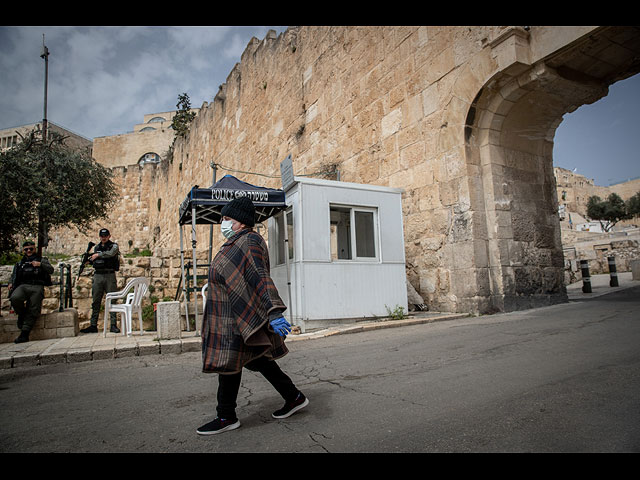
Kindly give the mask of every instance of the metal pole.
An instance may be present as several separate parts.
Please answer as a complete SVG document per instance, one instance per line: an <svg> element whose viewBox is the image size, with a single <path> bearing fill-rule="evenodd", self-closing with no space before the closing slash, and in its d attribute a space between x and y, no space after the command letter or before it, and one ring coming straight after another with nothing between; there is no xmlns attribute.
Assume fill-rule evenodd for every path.
<svg viewBox="0 0 640 480"><path fill-rule="evenodd" d="M196 247L197 243L196 236L196 211L195 204L193 204L192 209L192 244L193 266L193 273L192 273L194 293L194 304L195 326L195 330L197 334L201 332L197 305L198 303L197 286L197 270Z"/></svg>
<svg viewBox="0 0 640 480"><path fill-rule="evenodd" d="M289 257L289 242L288 233L287 214L286 209L283 213L284 234L284 238L285 246L284 253L286 266L287 280L288 297L289 301L289 306L291 313L291 324L295 325L293 302L291 290L291 279ZM304 325L300 325L301 333L305 333Z"/></svg>
<svg viewBox="0 0 640 480"><path fill-rule="evenodd" d="M619 286L617 273L615 261L615 257L611 256L612 257L608 257L608 262L610 274L610 285L611 287L615 287Z"/></svg>
<svg viewBox="0 0 640 480"><path fill-rule="evenodd" d="M183 226L179 224L180 230L180 245L181 267L181 279L182 286L184 307L185 309L186 327L187 331L190 331L190 326L188 310L186 283L184 260L183 234Z"/></svg>
<svg viewBox="0 0 640 480"><path fill-rule="evenodd" d="M59 266L60 270L59 301L60 301L59 310L61 312L66 308L72 308L71 274L71 266L67 264L61 263Z"/></svg>
<svg viewBox="0 0 640 480"><path fill-rule="evenodd" d="M209 266L211 266L212 258L213 233L213 222L210 226L210 240L209 247L208 260ZM212 187L216 184L217 165L211 161L210 166L211 166L213 170Z"/></svg>
<svg viewBox="0 0 640 480"><path fill-rule="evenodd" d="M44 90L44 100L43 123L43 130L42 128L43 136L43 142L46 142L47 136L47 104L48 82L48 59L49 53L48 49L45 45L44 40L44 33L43 36L43 48L42 53L40 57L45 60L45 67Z"/></svg>
<svg viewBox="0 0 640 480"><path fill-rule="evenodd" d="M589 271L588 260L580 260L580 265L582 273L583 285L582 289L583 293L592 293L591 281Z"/></svg>
<svg viewBox="0 0 640 480"><path fill-rule="evenodd" d="M64 295L64 272L65 264L61 263L59 266L60 271L59 292L59 312L63 312L64 308L63 309Z"/></svg>
<svg viewBox="0 0 640 480"><path fill-rule="evenodd" d="M65 307L72 308L73 308L73 299L72 286L71 269L71 265L67 265L67 269L66 290L65 303ZM68 304L67 301L67 296L68 298Z"/></svg>
<svg viewBox="0 0 640 480"><path fill-rule="evenodd" d="M47 137L47 101L48 79L48 60L49 52L44 43L44 33L43 36L43 49L40 57L45 60L44 91L44 101L43 118L42 137L43 145L46 145ZM43 248L47 246L48 242L45 222L40 211L38 213L38 241L37 252L41 257Z"/></svg>

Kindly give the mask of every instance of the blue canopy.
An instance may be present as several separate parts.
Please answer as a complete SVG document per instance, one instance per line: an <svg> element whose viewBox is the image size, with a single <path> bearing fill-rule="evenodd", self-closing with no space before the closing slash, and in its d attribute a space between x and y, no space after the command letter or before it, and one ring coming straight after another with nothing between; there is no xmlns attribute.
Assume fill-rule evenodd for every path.
<svg viewBox="0 0 640 480"><path fill-rule="evenodd" d="M221 209L228 203L234 199L242 196L246 196L251 199L256 209L256 222L261 222L265 220L286 208L285 195L283 190L256 186L242 181L231 175L226 175L209 188L201 188L197 185L193 187L179 208L179 225L192 224L193 209L195 208L196 224L216 224L221 222Z"/></svg>

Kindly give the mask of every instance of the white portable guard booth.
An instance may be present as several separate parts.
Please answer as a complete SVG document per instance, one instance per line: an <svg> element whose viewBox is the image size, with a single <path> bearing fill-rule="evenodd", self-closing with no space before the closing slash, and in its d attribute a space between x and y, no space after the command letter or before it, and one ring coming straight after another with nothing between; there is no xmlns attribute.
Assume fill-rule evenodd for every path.
<svg viewBox="0 0 640 480"><path fill-rule="evenodd" d="M295 177L295 182L286 189L287 211L278 213L268 220L271 275L284 300L291 291L291 298L285 301L289 308L286 316L304 332L332 324L389 315L389 311L401 307L407 312L407 297L401 198L402 190L388 187ZM284 257L287 249L289 258Z"/></svg>

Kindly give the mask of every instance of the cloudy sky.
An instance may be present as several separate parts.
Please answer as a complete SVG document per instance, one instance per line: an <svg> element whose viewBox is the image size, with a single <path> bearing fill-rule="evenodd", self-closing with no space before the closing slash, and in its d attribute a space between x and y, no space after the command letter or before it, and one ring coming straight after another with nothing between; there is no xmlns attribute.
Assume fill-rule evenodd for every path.
<svg viewBox="0 0 640 480"><path fill-rule="evenodd" d="M142 123L144 114L175 110L179 94L187 92L193 107L200 107L204 101L211 101L241 56L252 37L263 40L270 28L280 34L286 27L253 26L249 27L65 27L0 27L0 129L37 122L43 118L44 94L44 61L41 57L43 38L49 51L47 119L89 139L132 131L135 124Z"/></svg>
<svg viewBox="0 0 640 480"><path fill-rule="evenodd" d="M193 107L200 107L204 101L211 101L253 36L262 41L270 28L279 34L287 29L283 26L181 27L76 27L0 26L0 129L38 122L43 118L44 76L44 61L41 57L43 34L49 51L48 120L90 139L132 131L134 125L142 122L144 114L175 110L178 95L186 91ZM582 107L575 112L567 115L556 132L553 164L576 171L594 180L597 185L606 185L640 176L640 131L638 117L640 110L640 75L610 86L610 95L594 104Z"/></svg>
<svg viewBox="0 0 640 480"><path fill-rule="evenodd" d="M640 176L640 73L634 76L611 85L607 96L590 105L583 105L575 111L566 115L557 130L554 140L554 165L571 170L576 169L577 173L594 180L596 185L606 186Z"/></svg>

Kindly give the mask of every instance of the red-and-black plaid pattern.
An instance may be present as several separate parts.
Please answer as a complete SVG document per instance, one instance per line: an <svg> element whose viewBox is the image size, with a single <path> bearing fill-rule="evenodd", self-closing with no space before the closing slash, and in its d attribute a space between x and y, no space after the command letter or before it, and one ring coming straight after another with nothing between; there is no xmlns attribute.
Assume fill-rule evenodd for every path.
<svg viewBox="0 0 640 480"><path fill-rule="evenodd" d="M206 305L203 317L202 338L203 372L234 373L241 371L244 365L250 361L263 355L273 359L279 358L289 353L283 338L273 332L268 322L268 313L274 309L286 309L271 278L267 246L263 238L253 230L247 229L237 233L223 245L213 260L209 273Z"/></svg>

